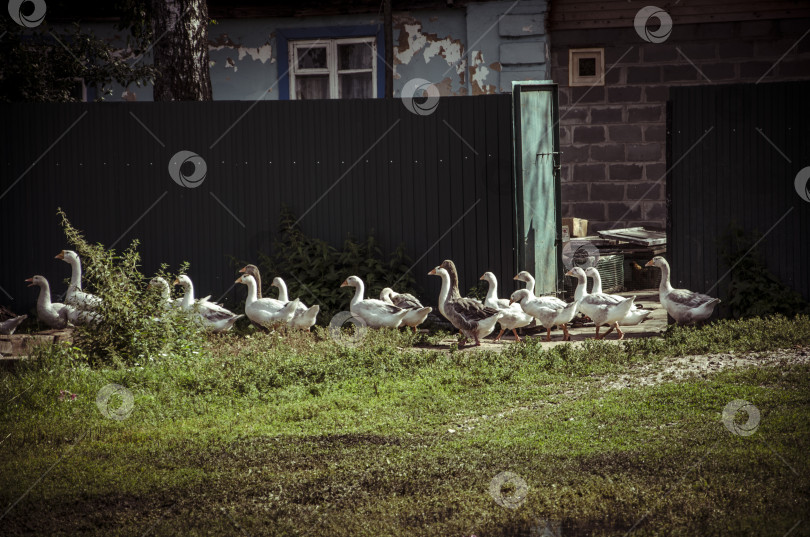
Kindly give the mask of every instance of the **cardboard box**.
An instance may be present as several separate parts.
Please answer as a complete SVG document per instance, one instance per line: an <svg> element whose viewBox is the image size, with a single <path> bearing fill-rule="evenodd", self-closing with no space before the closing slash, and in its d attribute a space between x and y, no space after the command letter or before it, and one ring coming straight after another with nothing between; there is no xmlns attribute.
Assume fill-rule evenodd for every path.
<svg viewBox="0 0 810 537"><path fill-rule="evenodd" d="M570 236L578 238L587 236L587 229L588 221L584 219L576 218L562 218L562 226L568 226Z"/></svg>

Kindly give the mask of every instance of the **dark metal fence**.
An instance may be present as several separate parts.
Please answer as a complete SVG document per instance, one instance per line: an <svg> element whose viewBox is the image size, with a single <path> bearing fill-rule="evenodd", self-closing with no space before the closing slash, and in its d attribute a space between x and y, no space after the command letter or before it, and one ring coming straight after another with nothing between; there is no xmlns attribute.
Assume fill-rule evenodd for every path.
<svg viewBox="0 0 810 537"><path fill-rule="evenodd" d="M785 284L810 300L810 202L801 197L795 184L798 173L810 165L810 82L671 88L670 93L668 176L667 183L669 206L668 255L673 271L673 284L725 298L735 262L724 263L721 253L729 244L720 238L733 226L762 235L757 247L763 254L768 268Z"/></svg>
<svg viewBox="0 0 810 537"><path fill-rule="evenodd" d="M0 106L4 126L0 135L0 211L3 223L0 302L21 313L34 305L36 294L22 282L35 273L47 276L57 294L64 291L69 266L52 257L67 246L55 213L60 206L89 240L122 249L134 238L140 239L144 273L150 274L164 261L176 268L183 260L191 263L190 273L200 295L226 293L236 276L230 257L255 261L259 252L271 252L283 203L293 210L305 232L339 246L348 235L362 239L372 230L385 250L392 251L402 242L415 263L413 271L430 304L437 300L439 280L425 274L446 257L456 260L464 288L475 284L483 271L492 270L508 283L516 272L511 106L510 95L441 98L434 113L422 116L409 112L400 100L291 101L173 103L33 104ZM192 189L175 183L169 173L170 160L181 150L200 156L196 166L178 156L176 176L195 181L205 165L208 174ZM231 291L226 300L235 301L237 291Z"/></svg>

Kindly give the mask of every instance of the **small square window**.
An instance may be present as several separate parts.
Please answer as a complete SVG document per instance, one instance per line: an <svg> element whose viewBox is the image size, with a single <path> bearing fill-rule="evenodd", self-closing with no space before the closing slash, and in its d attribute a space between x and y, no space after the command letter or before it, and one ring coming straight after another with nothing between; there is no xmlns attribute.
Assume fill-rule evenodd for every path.
<svg viewBox="0 0 810 537"><path fill-rule="evenodd" d="M569 49L569 86L604 86L604 49L600 48L590 48L588 49Z"/></svg>

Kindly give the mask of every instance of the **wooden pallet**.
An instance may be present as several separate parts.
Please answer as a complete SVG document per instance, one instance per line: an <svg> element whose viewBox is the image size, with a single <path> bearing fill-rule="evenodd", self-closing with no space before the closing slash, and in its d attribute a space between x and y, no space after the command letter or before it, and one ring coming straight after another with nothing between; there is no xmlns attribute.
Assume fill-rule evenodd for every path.
<svg viewBox="0 0 810 537"><path fill-rule="evenodd" d="M44 331L33 334L24 334L0 335L0 355L13 357L16 356L28 355L33 348L42 344L52 344L64 342L72 343L72 330L52 330Z"/></svg>

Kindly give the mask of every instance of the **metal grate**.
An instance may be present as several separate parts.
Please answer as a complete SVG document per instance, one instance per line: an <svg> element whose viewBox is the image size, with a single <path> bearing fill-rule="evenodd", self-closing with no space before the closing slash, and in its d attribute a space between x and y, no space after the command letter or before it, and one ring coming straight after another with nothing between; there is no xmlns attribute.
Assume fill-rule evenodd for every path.
<svg viewBox="0 0 810 537"><path fill-rule="evenodd" d="M600 256L596 267L601 277L603 292L608 293L618 292L624 290L624 256L620 254ZM572 298L578 281L574 277L566 276L564 279L564 288L566 296ZM588 278L587 285L588 292L591 292L593 285L592 279ZM577 258L572 261L577 265Z"/></svg>

